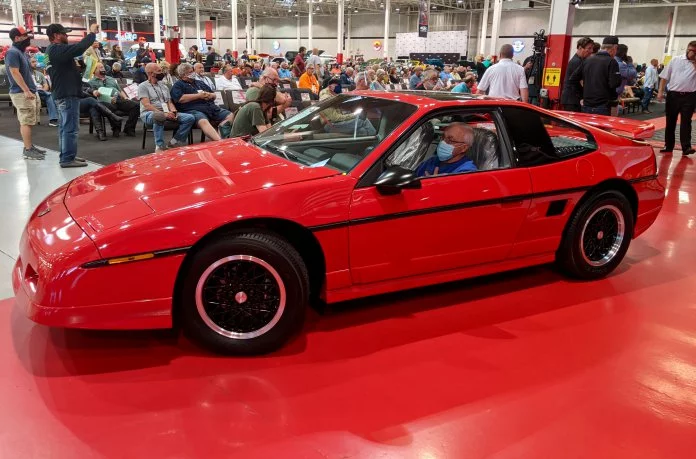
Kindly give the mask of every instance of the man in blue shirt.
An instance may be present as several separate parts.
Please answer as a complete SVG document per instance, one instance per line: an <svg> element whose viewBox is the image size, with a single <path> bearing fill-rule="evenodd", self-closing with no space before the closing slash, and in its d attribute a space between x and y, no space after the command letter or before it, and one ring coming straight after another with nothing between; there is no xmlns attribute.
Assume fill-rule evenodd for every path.
<svg viewBox="0 0 696 459"><path fill-rule="evenodd" d="M279 77L282 79L288 79L288 80L292 79L292 73L289 68L288 63L284 61L285 62L282 62L279 70L278 71Z"/></svg>
<svg viewBox="0 0 696 459"><path fill-rule="evenodd" d="M469 75L464 78L463 83L460 83L453 88L451 92L454 93L471 93L471 90L476 80L473 75Z"/></svg>
<svg viewBox="0 0 696 459"><path fill-rule="evenodd" d="M32 142L32 127L38 123L41 102L37 94L37 89L32 77L32 71L29 60L25 52L31 41L30 34L22 27L11 29L9 36L13 44L6 53L5 60L9 84L9 93L12 103L17 110L17 115L20 125L20 133L24 144L23 155L25 159L40 160L45 159L45 151L34 146Z"/></svg>
<svg viewBox="0 0 696 459"><path fill-rule="evenodd" d="M209 121L217 122L222 132L228 134L235 116L229 111L220 107L215 104L216 96L212 89L200 80L196 80L193 66L187 63L181 63L176 70L180 78L173 86L170 92L171 98L179 112L194 115L197 125L210 140L220 140L221 138L217 131Z"/></svg>
<svg viewBox="0 0 696 459"><path fill-rule="evenodd" d="M347 67L343 73L342 71L340 78L340 82L343 87L347 87L355 85L355 82L353 77L354 73L354 69L351 67Z"/></svg>
<svg viewBox="0 0 696 459"><path fill-rule="evenodd" d="M423 71L422 67L419 66L414 68L413 75L410 77L409 82L409 89L412 90L418 89L418 85L422 82L422 78L421 76Z"/></svg>
<svg viewBox="0 0 696 459"><path fill-rule="evenodd" d="M443 138L438 145L437 150L437 154L424 162L417 168L416 175L420 177L478 171L476 165L466 155L474 140L474 130L465 123L453 123L443 131Z"/></svg>

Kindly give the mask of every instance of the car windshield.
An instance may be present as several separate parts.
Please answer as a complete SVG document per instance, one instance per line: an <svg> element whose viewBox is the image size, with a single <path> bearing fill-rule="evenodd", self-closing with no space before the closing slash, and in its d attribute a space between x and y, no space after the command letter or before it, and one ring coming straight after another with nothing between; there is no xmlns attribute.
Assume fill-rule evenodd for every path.
<svg viewBox="0 0 696 459"><path fill-rule="evenodd" d="M358 164L397 127L416 111L417 107L403 102L366 96L345 94L331 97L311 106L283 121L253 138L253 143L273 153L309 167L326 166L342 172L349 172Z"/></svg>

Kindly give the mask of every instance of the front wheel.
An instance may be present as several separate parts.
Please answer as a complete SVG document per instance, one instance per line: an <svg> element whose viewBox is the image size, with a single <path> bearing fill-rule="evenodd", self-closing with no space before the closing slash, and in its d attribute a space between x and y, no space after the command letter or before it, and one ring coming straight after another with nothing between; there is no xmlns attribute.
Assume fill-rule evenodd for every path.
<svg viewBox="0 0 696 459"><path fill-rule="evenodd" d="M217 352L228 354L252 355L270 352L280 347L301 327L309 296L309 284L307 270L299 254L288 242L272 234L260 233L246 233L226 236L205 246L196 253L185 276L181 300L182 326L186 334L196 341Z"/></svg>
<svg viewBox="0 0 696 459"><path fill-rule="evenodd" d="M566 272L574 277L585 279L595 279L605 277L615 269L623 259L627 251L633 235L634 219L630 204L624 195L616 191L607 191L596 194L586 201L576 210L567 226L566 233L557 254L557 261Z"/></svg>

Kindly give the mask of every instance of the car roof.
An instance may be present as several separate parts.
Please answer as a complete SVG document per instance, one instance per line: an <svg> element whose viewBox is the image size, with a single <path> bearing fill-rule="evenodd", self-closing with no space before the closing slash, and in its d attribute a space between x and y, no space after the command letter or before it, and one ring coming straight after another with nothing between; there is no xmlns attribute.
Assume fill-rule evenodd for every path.
<svg viewBox="0 0 696 459"><path fill-rule="evenodd" d="M462 93L455 93L440 91L408 90L386 91L380 91L363 90L350 92L356 94L398 101L408 103L419 106L424 106L440 102L467 101L481 101L488 100L510 102L514 102L508 100L482 95L478 95Z"/></svg>

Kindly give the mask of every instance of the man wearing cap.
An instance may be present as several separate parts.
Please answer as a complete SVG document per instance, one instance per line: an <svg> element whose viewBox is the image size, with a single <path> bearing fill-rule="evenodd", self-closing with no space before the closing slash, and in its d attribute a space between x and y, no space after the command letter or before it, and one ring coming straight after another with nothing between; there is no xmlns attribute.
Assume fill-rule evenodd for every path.
<svg viewBox="0 0 696 459"><path fill-rule="evenodd" d="M665 87L668 86L665 110L666 121L665 134L665 146L661 153L671 153L675 143L675 132L677 117L681 116L680 131L680 140L683 155L690 155L696 152L691 146L692 117L696 107L696 40L688 42L686 55L674 57L660 74L660 84L657 98L661 102L665 97Z"/></svg>
<svg viewBox="0 0 696 459"><path fill-rule="evenodd" d="M93 23L90 27L90 32L80 42L73 44L68 44L68 33L72 31L59 24L50 24L45 31L51 43L46 50L51 65L49 72L53 86L52 94L59 113L60 166L64 168L73 167L83 167L87 165L84 159L77 157L77 149L80 111L79 102L82 92L82 78L74 60L77 57L82 55L95 41L99 26Z"/></svg>
<svg viewBox="0 0 696 459"><path fill-rule="evenodd" d="M37 95L37 89L32 77L32 71L29 60L25 52L31 41L29 33L22 27L11 29L9 36L13 43L5 56L6 67L10 70L7 73L10 86L9 93L12 102L17 111L17 115L20 125L20 133L24 144L23 155L25 159L40 160L45 159L45 151L34 146L32 142L32 126L37 125L41 104L40 99Z"/></svg>
<svg viewBox="0 0 696 459"><path fill-rule="evenodd" d="M600 51L584 60L581 65L568 80L569 84L576 85L583 81L583 112L608 116L611 112L610 107L611 103L617 100L616 90L621 84L622 79L619 66L614 57L618 49L619 39L615 36L608 36L603 39Z"/></svg>

